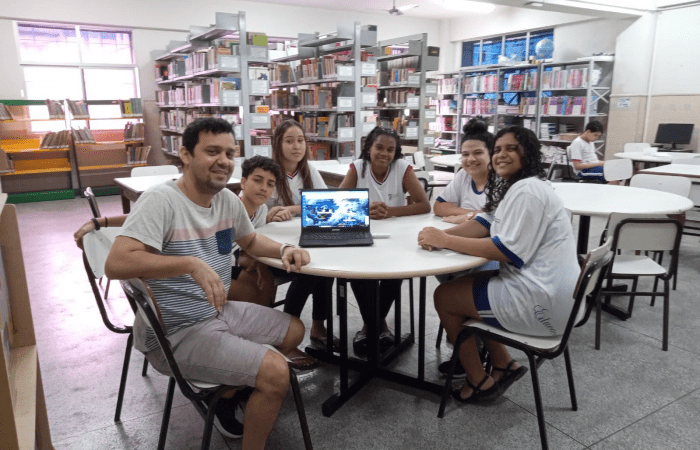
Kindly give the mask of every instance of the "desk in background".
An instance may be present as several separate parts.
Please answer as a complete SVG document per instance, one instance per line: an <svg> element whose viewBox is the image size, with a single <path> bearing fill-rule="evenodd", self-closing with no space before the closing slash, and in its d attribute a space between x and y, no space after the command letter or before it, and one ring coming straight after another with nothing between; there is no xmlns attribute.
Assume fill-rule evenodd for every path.
<svg viewBox="0 0 700 450"><path fill-rule="evenodd" d="M323 403L324 416L330 416L374 377L381 378L441 395L443 384L425 380L425 325L426 303L426 276L445 274L476 267L484 263L485 259L466 255L447 250L429 252L421 249L417 244L417 233L428 225L443 229L453 226L430 214L371 221L372 233L389 234L389 239L376 239L371 247L348 247L308 248L311 259L310 264L302 268L302 273L327 277L337 278L337 303L341 352L339 357L329 352L313 352L312 348L306 349L320 359L340 365L340 390ZM377 323L368 325L371 343L368 361L348 357L347 304L347 280L352 279L402 279L420 277L418 325L418 366L416 374L407 374L390 370L380 365L376 330L380 329L380 320L377 314ZM300 235L300 219L296 218L288 222L270 223L255 231L279 242L297 243ZM413 342L413 335L393 348L382 362L387 361ZM332 342L332 301L328 299L328 342ZM264 263L281 269L281 260L271 258L258 258ZM350 382L349 369L359 372L358 378ZM400 320L395 322L395 335L400 336ZM398 300L394 308L400 308Z"/></svg>
<svg viewBox="0 0 700 450"><path fill-rule="evenodd" d="M131 201L135 202L144 191L152 186L160 184L170 180L178 180L182 175L169 174L167 175L160 175L136 177L115 178L114 180L120 189L122 200L122 207L124 215L130 213ZM240 179L231 176L226 186L237 194L240 190Z"/></svg>
<svg viewBox="0 0 700 450"><path fill-rule="evenodd" d="M643 164L644 168L672 163L673 159L686 158L700 157L700 154L696 153L663 152L648 153L642 152L623 152L619 153L615 153L615 157L620 158L631 159L633 163L638 162Z"/></svg>
<svg viewBox="0 0 700 450"><path fill-rule="evenodd" d="M328 187L338 187L342 182L349 169L350 164L336 164L334 165L321 165L317 167L317 169L321 175L325 182Z"/></svg>

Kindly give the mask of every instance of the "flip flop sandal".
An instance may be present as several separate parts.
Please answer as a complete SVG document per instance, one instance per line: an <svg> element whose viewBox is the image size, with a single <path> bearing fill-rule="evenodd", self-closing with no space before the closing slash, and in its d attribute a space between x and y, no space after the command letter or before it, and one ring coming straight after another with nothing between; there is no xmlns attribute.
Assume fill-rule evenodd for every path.
<svg viewBox="0 0 700 450"><path fill-rule="evenodd" d="M299 355L299 356L288 358L291 362L291 367L297 370L309 370L317 368L321 364L318 360L314 358L309 355Z"/></svg>
<svg viewBox="0 0 700 450"><path fill-rule="evenodd" d="M310 337L310 342L324 349L328 348L327 347L327 336L324 335L323 337ZM340 339L334 336L333 339L333 345L332 352L340 352Z"/></svg>
<svg viewBox="0 0 700 450"><path fill-rule="evenodd" d="M466 378L466 385L472 389L472 394L466 399L461 396L461 389L454 390L452 393L452 397L456 400L463 403L473 403L496 400L501 394L498 382L493 384L495 385L482 391L481 386L487 381L490 376L487 373L482 380L475 386Z"/></svg>
<svg viewBox="0 0 700 450"><path fill-rule="evenodd" d="M529 369L522 365L516 369L511 368L516 362L516 360L512 359L505 368L499 368L494 366L492 369L494 371L499 371L504 373L502 377L498 380L497 384L499 384L502 394L513 384L527 373Z"/></svg>

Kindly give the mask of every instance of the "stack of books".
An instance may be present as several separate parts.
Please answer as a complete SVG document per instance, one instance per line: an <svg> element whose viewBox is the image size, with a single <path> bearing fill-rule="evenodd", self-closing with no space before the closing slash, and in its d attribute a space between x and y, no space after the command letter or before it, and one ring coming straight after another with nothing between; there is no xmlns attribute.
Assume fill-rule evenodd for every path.
<svg viewBox="0 0 700 450"><path fill-rule="evenodd" d="M67 148L69 139L70 131L68 130L63 130L58 132L50 132L45 135L42 140L40 146L41 149L60 149Z"/></svg>
<svg viewBox="0 0 700 450"><path fill-rule="evenodd" d="M147 162L147 158L151 148L150 146L132 146L127 149L127 164L143 164Z"/></svg>
<svg viewBox="0 0 700 450"><path fill-rule="evenodd" d="M498 89L498 74L487 74L485 75L469 76L464 79L464 92L467 93L496 92Z"/></svg>
<svg viewBox="0 0 700 450"><path fill-rule="evenodd" d="M82 119L89 118L88 105L83 101L74 101L66 99L69 109L74 119Z"/></svg>
<svg viewBox="0 0 700 450"><path fill-rule="evenodd" d="M62 103L60 101L48 100L47 98L46 103L48 108L49 114L49 119L65 119L65 114Z"/></svg>
<svg viewBox="0 0 700 450"><path fill-rule="evenodd" d="M86 127L87 128L79 128L73 129L73 136L75 144L96 143L95 139L90 129Z"/></svg>
<svg viewBox="0 0 700 450"><path fill-rule="evenodd" d="M143 113L141 98L131 98L128 100L120 100L120 109L122 118L141 117Z"/></svg>
<svg viewBox="0 0 700 450"><path fill-rule="evenodd" d="M438 84L438 94L443 95L450 95L458 93L459 85L459 78L446 78L437 80Z"/></svg>
<svg viewBox="0 0 700 450"><path fill-rule="evenodd" d="M124 141L126 142L139 141L143 141L144 137L144 123L136 123L128 122L125 126L124 135Z"/></svg>

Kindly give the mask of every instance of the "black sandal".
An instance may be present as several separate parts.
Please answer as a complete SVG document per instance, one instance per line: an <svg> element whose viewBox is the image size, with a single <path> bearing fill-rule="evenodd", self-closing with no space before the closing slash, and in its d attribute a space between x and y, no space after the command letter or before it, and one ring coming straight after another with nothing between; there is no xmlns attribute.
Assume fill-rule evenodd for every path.
<svg viewBox="0 0 700 450"><path fill-rule="evenodd" d="M499 379L497 383L500 387L502 394L513 384L527 373L529 369L522 365L516 369L510 369L517 360L512 359L505 368L499 368L494 366L492 370L497 371L504 372L503 376Z"/></svg>
<svg viewBox="0 0 700 450"><path fill-rule="evenodd" d="M494 400L500 396L499 384L495 382L492 387L491 387L482 391L481 386L487 381L490 376L487 373L482 380L476 386L471 383L467 377L466 381L466 385L472 389L472 394L466 399L461 396L461 389L455 390L452 393L453 398L463 403L470 403Z"/></svg>

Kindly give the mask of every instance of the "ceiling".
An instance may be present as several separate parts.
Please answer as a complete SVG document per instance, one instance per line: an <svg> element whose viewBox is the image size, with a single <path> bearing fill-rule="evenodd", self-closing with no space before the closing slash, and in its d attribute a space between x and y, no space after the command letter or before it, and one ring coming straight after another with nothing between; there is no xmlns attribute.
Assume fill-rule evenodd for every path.
<svg viewBox="0 0 700 450"><path fill-rule="evenodd" d="M588 1L574 0L541 0L542 6L536 7L527 3L539 3L528 0L475 0L471 2L474 6L462 6L458 5L464 0L395 0L396 7L400 9L408 5L419 5L417 7L403 11L406 16L433 19L446 19L477 14L474 9L482 4L499 5L495 8L511 7L524 8L539 11L549 11L608 18L615 17L630 17L639 16L646 12L654 9L659 0L592 0ZM379 14L383 11L388 15L394 0L257 0L259 2L309 7L323 9L330 9ZM661 3L683 3L664 0Z"/></svg>

